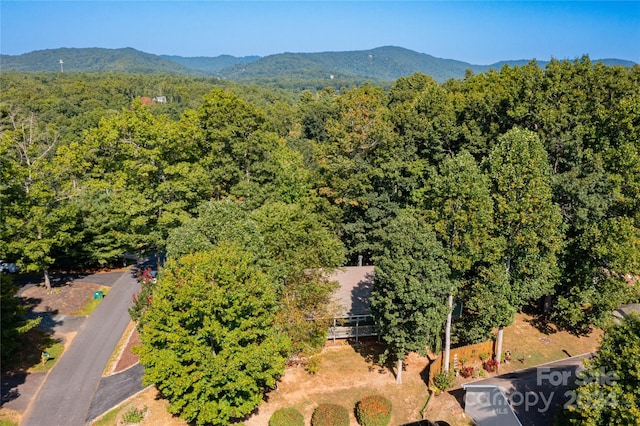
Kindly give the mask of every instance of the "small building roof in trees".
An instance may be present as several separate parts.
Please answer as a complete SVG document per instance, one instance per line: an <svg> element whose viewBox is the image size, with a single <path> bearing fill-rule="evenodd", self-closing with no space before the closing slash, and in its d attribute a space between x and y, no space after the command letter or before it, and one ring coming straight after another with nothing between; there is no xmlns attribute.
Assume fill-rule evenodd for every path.
<svg viewBox="0 0 640 426"><path fill-rule="evenodd" d="M370 293L373 286L374 266L352 266L340 268L329 277L330 280L339 282L339 287L334 296L334 299L341 308L338 314L342 316L370 315L371 311L369 301Z"/></svg>

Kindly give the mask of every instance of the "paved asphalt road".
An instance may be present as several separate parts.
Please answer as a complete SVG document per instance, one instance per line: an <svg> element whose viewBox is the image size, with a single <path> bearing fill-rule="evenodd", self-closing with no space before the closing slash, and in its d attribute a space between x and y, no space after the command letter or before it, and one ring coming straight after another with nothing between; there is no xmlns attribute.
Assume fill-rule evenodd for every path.
<svg viewBox="0 0 640 426"><path fill-rule="evenodd" d="M129 270L124 272L111 288L108 294L88 318L68 348L49 373L37 396L24 416L21 425L26 426L80 426L85 424L91 403L108 360L130 320L127 309L131 306L133 293L137 293L140 288L132 272Z"/></svg>
<svg viewBox="0 0 640 426"><path fill-rule="evenodd" d="M511 405L523 426L536 426L553 425L555 414L566 404L571 404L575 402L575 395L572 390L579 370L585 357L592 356L587 354L568 358L563 360L534 367L474 382L473 385L484 385L491 384L498 385L507 397Z"/></svg>
<svg viewBox="0 0 640 426"><path fill-rule="evenodd" d="M85 423L89 423L122 402L144 389L141 383L144 369L141 364L136 364L126 370L116 374L108 376L102 378L98 387L95 393Z"/></svg>

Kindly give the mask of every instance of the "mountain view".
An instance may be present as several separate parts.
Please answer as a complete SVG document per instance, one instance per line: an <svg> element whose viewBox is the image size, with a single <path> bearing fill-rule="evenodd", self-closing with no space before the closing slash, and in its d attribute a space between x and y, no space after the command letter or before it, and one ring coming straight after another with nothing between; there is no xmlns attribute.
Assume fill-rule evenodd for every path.
<svg viewBox="0 0 640 426"><path fill-rule="evenodd" d="M508 60L486 65L479 65L451 59L445 59L399 47L387 46L369 50L311 53L282 53L263 57L255 56L235 57L227 54L214 57L188 57L150 54L131 48L114 49L96 48L67 48L40 50L20 55L0 55L0 70L5 71L59 71L63 60L62 70L73 72L98 72L105 71L147 74L171 74L214 77L243 81L264 81L285 78L313 80L364 79L371 81L389 81L418 72L429 75L439 82L454 78L463 78L468 69L478 74L492 68L498 69L505 65L525 65L530 59ZM633 62L615 59L594 59L609 65L633 66ZM547 61L537 61L542 68Z"/></svg>
<svg viewBox="0 0 640 426"><path fill-rule="evenodd" d="M343 426L640 425L640 174L640 66L628 61L578 56L561 59L528 50L493 53L481 42L474 60L492 62L503 57L526 57L479 65L390 46L366 50L295 53L270 42L265 31L205 38L241 55L269 45L266 56L203 56L183 38L177 51L159 37L179 37L170 18L152 21L145 16L162 51L187 52L193 56L155 55L134 49L68 48L0 56L0 383L0 426L84 425ZM617 50L586 50L602 57L640 58ZM27 52L5 41L10 26L2 22L5 52ZM249 50L232 47L235 37L249 37ZM437 41L444 53L445 36L418 39ZM110 45L146 45L132 39ZM162 23L171 23L171 31L157 31ZM129 37L130 24L117 33ZM113 2L54 2L86 4Z"/></svg>

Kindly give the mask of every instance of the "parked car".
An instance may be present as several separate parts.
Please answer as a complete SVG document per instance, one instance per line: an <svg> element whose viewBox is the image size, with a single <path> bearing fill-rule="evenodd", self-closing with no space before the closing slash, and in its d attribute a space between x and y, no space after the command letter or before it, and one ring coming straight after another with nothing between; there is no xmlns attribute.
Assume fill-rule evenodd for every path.
<svg viewBox="0 0 640 426"><path fill-rule="evenodd" d="M12 274L20 272L20 268L14 263L5 262L4 260L0 260L0 272L5 273L12 273Z"/></svg>

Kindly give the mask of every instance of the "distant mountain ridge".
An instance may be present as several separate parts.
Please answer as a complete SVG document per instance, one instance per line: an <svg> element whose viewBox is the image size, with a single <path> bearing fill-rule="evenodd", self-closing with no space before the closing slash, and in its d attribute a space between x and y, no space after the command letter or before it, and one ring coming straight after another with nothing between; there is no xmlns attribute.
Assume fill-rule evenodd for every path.
<svg viewBox="0 0 640 426"><path fill-rule="evenodd" d="M159 55L163 58L177 63L191 69L200 71L208 74L217 73L225 69L233 66L237 64L244 64L259 60L261 56L254 56L236 57L229 55L221 55L214 57L186 57L170 55Z"/></svg>
<svg viewBox="0 0 640 426"><path fill-rule="evenodd" d="M161 57L157 55L147 53L131 48L110 49L104 48L59 48L34 51L20 55L0 55L0 71L61 71L60 61L62 60L62 70L70 72L108 72L108 71L129 73L152 74L160 73L193 75L198 73L193 70L173 61Z"/></svg>
<svg viewBox="0 0 640 426"><path fill-rule="evenodd" d="M40 50L20 55L0 55L0 71L60 71L62 66L64 71L83 72L117 72L151 74L172 74L215 77L241 81L271 81L275 79L328 80L346 80L350 79L380 81L393 81L400 77L420 72L431 76L437 81L442 82L452 78L463 78L468 69L478 74L491 68L498 69L504 65L519 66L528 63L526 59L502 61L489 65L476 65L456 60L439 58L396 46L386 46L368 50L310 53L282 53L263 57L255 56L235 57L227 54L214 57L188 57L150 54L131 48L114 49L96 48L67 48ZM603 59L603 64L612 65L633 66L634 62L615 59ZM548 61L538 61L539 67L544 67Z"/></svg>

